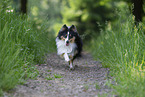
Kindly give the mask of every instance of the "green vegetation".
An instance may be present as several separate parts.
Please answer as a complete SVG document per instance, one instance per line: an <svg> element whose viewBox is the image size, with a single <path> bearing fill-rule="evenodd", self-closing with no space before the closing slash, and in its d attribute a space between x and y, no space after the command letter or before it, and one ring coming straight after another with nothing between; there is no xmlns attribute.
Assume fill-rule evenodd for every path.
<svg viewBox="0 0 145 97"><path fill-rule="evenodd" d="M99 24L100 22L103 26L106 20L113 20L113 8L116 7L118 2L116 2L109 0L72 0L64 0L63 3L63 5L65 5L62 11L63 22L69 24L69 25L73 24L77 26L79 28L78 31L81 34L83 34L83 36L88 36L84 38L87 39L91 38L90 37L90 33L96 34L94 33L99 33ZM74 15L69 15L72 14ZM121 3L120 1L119 3ZM107 15L104 15L105 14Z"/></svg>
<svg viewBox="0 0 145 97"><path fill-rule="evenodd" d="M57 78L62 78L63 76L59 74L55 74L51 75L47 75L49 76L44 79L48 80L53 80Z"/></svg>
<svg viewBox="0 0 145 97"><path fill-rule="evenodd" d="M57 78L61 78L64 77L59 74L54 74L54 77Z"/></svg>
<svg viewBox="0 0 145 97"><path fill-rule="evenodd" d="M84 90L82 91L87 91L89 89L89 85L86 84L82 87L84 87Z"/></svg>
<svg viewBox="0 0 145 97"><path fill-rule="evenodd" d="M53 77L49 76L49 77L44 78L47 80L53 80Z"/></svg>
<svg viewBox="0 0 145 97"><path fill-rule="evenodd" d="M101 34L97 39L94 37L91 42L91 50L96 60L101 60L99 61L103 62L103 66L106 67L110 68L111 72L110 75L114 77L114 79L113 80L117 83L114 85L110 85L115 89L115 93L121 97L144 97L145 95L145 49L144 51L145 45L145 36L143 28L145 25L141 23L137 26L135 25L134 20L134 16L130 15L129 16L129 12L120 11L118 17L119 17L116 22L116 23L111 24L111 22L108 22L106 27L105 30L101 30Z"/></svg>
<svg viewBox="0 0 145 97"><path fill-rule="evenodd" d="M0 97L4 91L12 90L17 84L22 84L29 78L34 78L39 74L38 70L33 66L36 64L44 63L45 55L54 51L56 51L55 46L54 35L56 35L58 31L64 23L68 25L72 25L73 24L77 26L79 34L80 34L84 42L86 39L89 44L90 50L94 56L95 59L101 61L104 67L108 67L111 71L110 75L113 76L114 80L117 84L112 86L110 81L108 85L115 89L115 94L124 97L141 97L145 96L145 50L144 52L145 44L145 18L143 13L143 9L145 12L145 5L142 0L141 4L136 5L139 6L143 5L143 8L136 7L132 9L132 2L137 3L137 0L119 0L115 1L111 0L34 0L28 0L27 9L27 15L22 15L19 13L21 4L20 3L21 0L0 0ZM130 14L132 12L124 12L128 9L140 10L133 14L136 15L143 15L139 18L143 21L136 27L135 23L136 18ZM48 76L47 80L51 80L54 78L62 78L62 76L58 74L54 74L53 77ZM116 8L124 10L119 12L119 16L115 12ZM98 84L96 84L96 89L100 88ZM85 86L86 90L88 89L88 86ZM129 4L130 8L126 8ZM87 61L85 65L89 65ZM98 30L101 29L101 31Z"/></svg>
<svg viewBox="0 0 145 97"><path fill-rule="evenodd" d="M22 83L28 78L35 78L38 74L39 73L35 67L31 64L36 64L43 63L44 61L44 55L49 52L50 52L51 49L48 49L52 46L50 43L52 40L51 35L52 34L48 35L48 32L43 29L47 27L40 25L38 25L42 27L39 29L37 29L38 24L37 24L33 21L32 21L26 16L19 15L16 13L11 11L14 10L4 1L0 7L0 33L0 95L2 95L2 90L7 91L15 87L18 83ZM5 6L2 5L5 4ZM53 41L52 44L54 43Z"/></svg>
<svg viewBox="0 0 145 97"><path fill-rule="evenodd" d="M95 84L96 89L100 89L100 85L99 87L98 83Z"/></svg>

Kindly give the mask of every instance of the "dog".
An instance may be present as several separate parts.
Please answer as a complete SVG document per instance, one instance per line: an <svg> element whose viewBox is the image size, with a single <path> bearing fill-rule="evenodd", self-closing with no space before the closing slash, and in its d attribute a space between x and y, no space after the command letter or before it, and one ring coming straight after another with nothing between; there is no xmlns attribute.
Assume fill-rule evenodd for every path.
<svg viewBox="0 0 145 97"><path fill-rule="evenodd" d="M68 26L65 24L64 24L61 29L60 29L56 38L57 54L58 55L59 55L65 59L65 62L66 60L69 64L70 68L70 70L73 70L74 68L73 64L73 60L77 57L80 57L81 55L83 44L81 37L80 37L78 32L77 31L76 27L74 25Z"/></svg>

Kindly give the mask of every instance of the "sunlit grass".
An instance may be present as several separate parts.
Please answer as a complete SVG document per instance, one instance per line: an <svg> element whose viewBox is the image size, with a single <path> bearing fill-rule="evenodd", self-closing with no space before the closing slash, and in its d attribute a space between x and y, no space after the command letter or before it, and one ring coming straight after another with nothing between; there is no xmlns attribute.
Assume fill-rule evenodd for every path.
<svg viewBox="0 0 145 97"><path fill-rule="evenodd" d="M2 91L8 91L13 88L18 84L20 83L24 83L27 78L35 78L38 74L39 73L38 70L32 65L37 64L44 63L45 55L46 54L50 52L54 51L54 40L53 35L49 34L48 36L48 31L47 31L43 28L46 28L47 25L38 25L34 22L36 21L32 21L26 16L19 15L18 13L12 12L6 12L8 9L0 9L0 96L2 95ZM38 26L40 26L40 29L37 29Z"/></svg>
<svg viewBox="0 0 145 97"><path fill-rule="evenodd" d="M145 37L144 33L145 33L143 29L144 26L145 25L140 23L138 26L135 25L134 20L134 16L131 15L125 18L120 14L119 17L120 17L115 25L111 25L109 22L104 32L103 30L97 40L93 39L91 42L91 46L92 46L91 50L96 60L98 60L102 61L104 67L109 67L111 71L110 75L114 77L113 81L114 80L115 80L117 84L112 86L115 90L116 91L115 93L120 96L123 97L144 97L145 95L145 61L145 49L144 51L145 45Z"/></svg>

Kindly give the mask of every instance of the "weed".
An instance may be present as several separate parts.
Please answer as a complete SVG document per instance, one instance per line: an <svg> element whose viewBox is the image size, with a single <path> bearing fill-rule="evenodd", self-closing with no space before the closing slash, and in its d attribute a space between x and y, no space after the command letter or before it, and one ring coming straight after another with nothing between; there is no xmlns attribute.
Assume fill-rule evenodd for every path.
<svg viewBox="0 0 145 97"><path fill-rule="evenodd" d="M84 85L84 91L87 91L89 89L89 85Z"/></svg>
<svg viewBox="0 0 145 97"><path fill-rule="evenodd" d="M51 72L51 70L47 70L47 72Z"/></svg>
<svg viewBox="0 0 145 97"><path fill-rule="evenodd" d="M64 77L59 74L54 74L54 77L57 78L61 78Z"/></svg>
<svg viewBox="0 0 145 97"><path fill-rule="evenodd" d="M49 77L44 78L47 80L53 80L53 77L49 76Z"/></svg>
<svg viewBox="0 0 145 97"><path fill-rule="evenodd" d="M100 85L99 87L98 83L96 83L95 86L96 89L100 89Z"/></svg>

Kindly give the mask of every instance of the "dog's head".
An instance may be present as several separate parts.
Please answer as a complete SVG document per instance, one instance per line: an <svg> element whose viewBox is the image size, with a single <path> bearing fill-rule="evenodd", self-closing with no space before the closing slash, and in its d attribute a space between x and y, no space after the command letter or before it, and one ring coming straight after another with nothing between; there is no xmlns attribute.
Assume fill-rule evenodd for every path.
<svg viewBox="0 0 145 97"><path fill-rule="evenodd" d="M70 43L74 43L77 35L77 30L75 26L74 25L70 26L71 27L66 26L66 24L62 26L61 30L60 30L58 35L59 39L64 40L67 47L68 46L69 46Z"/></svg>

